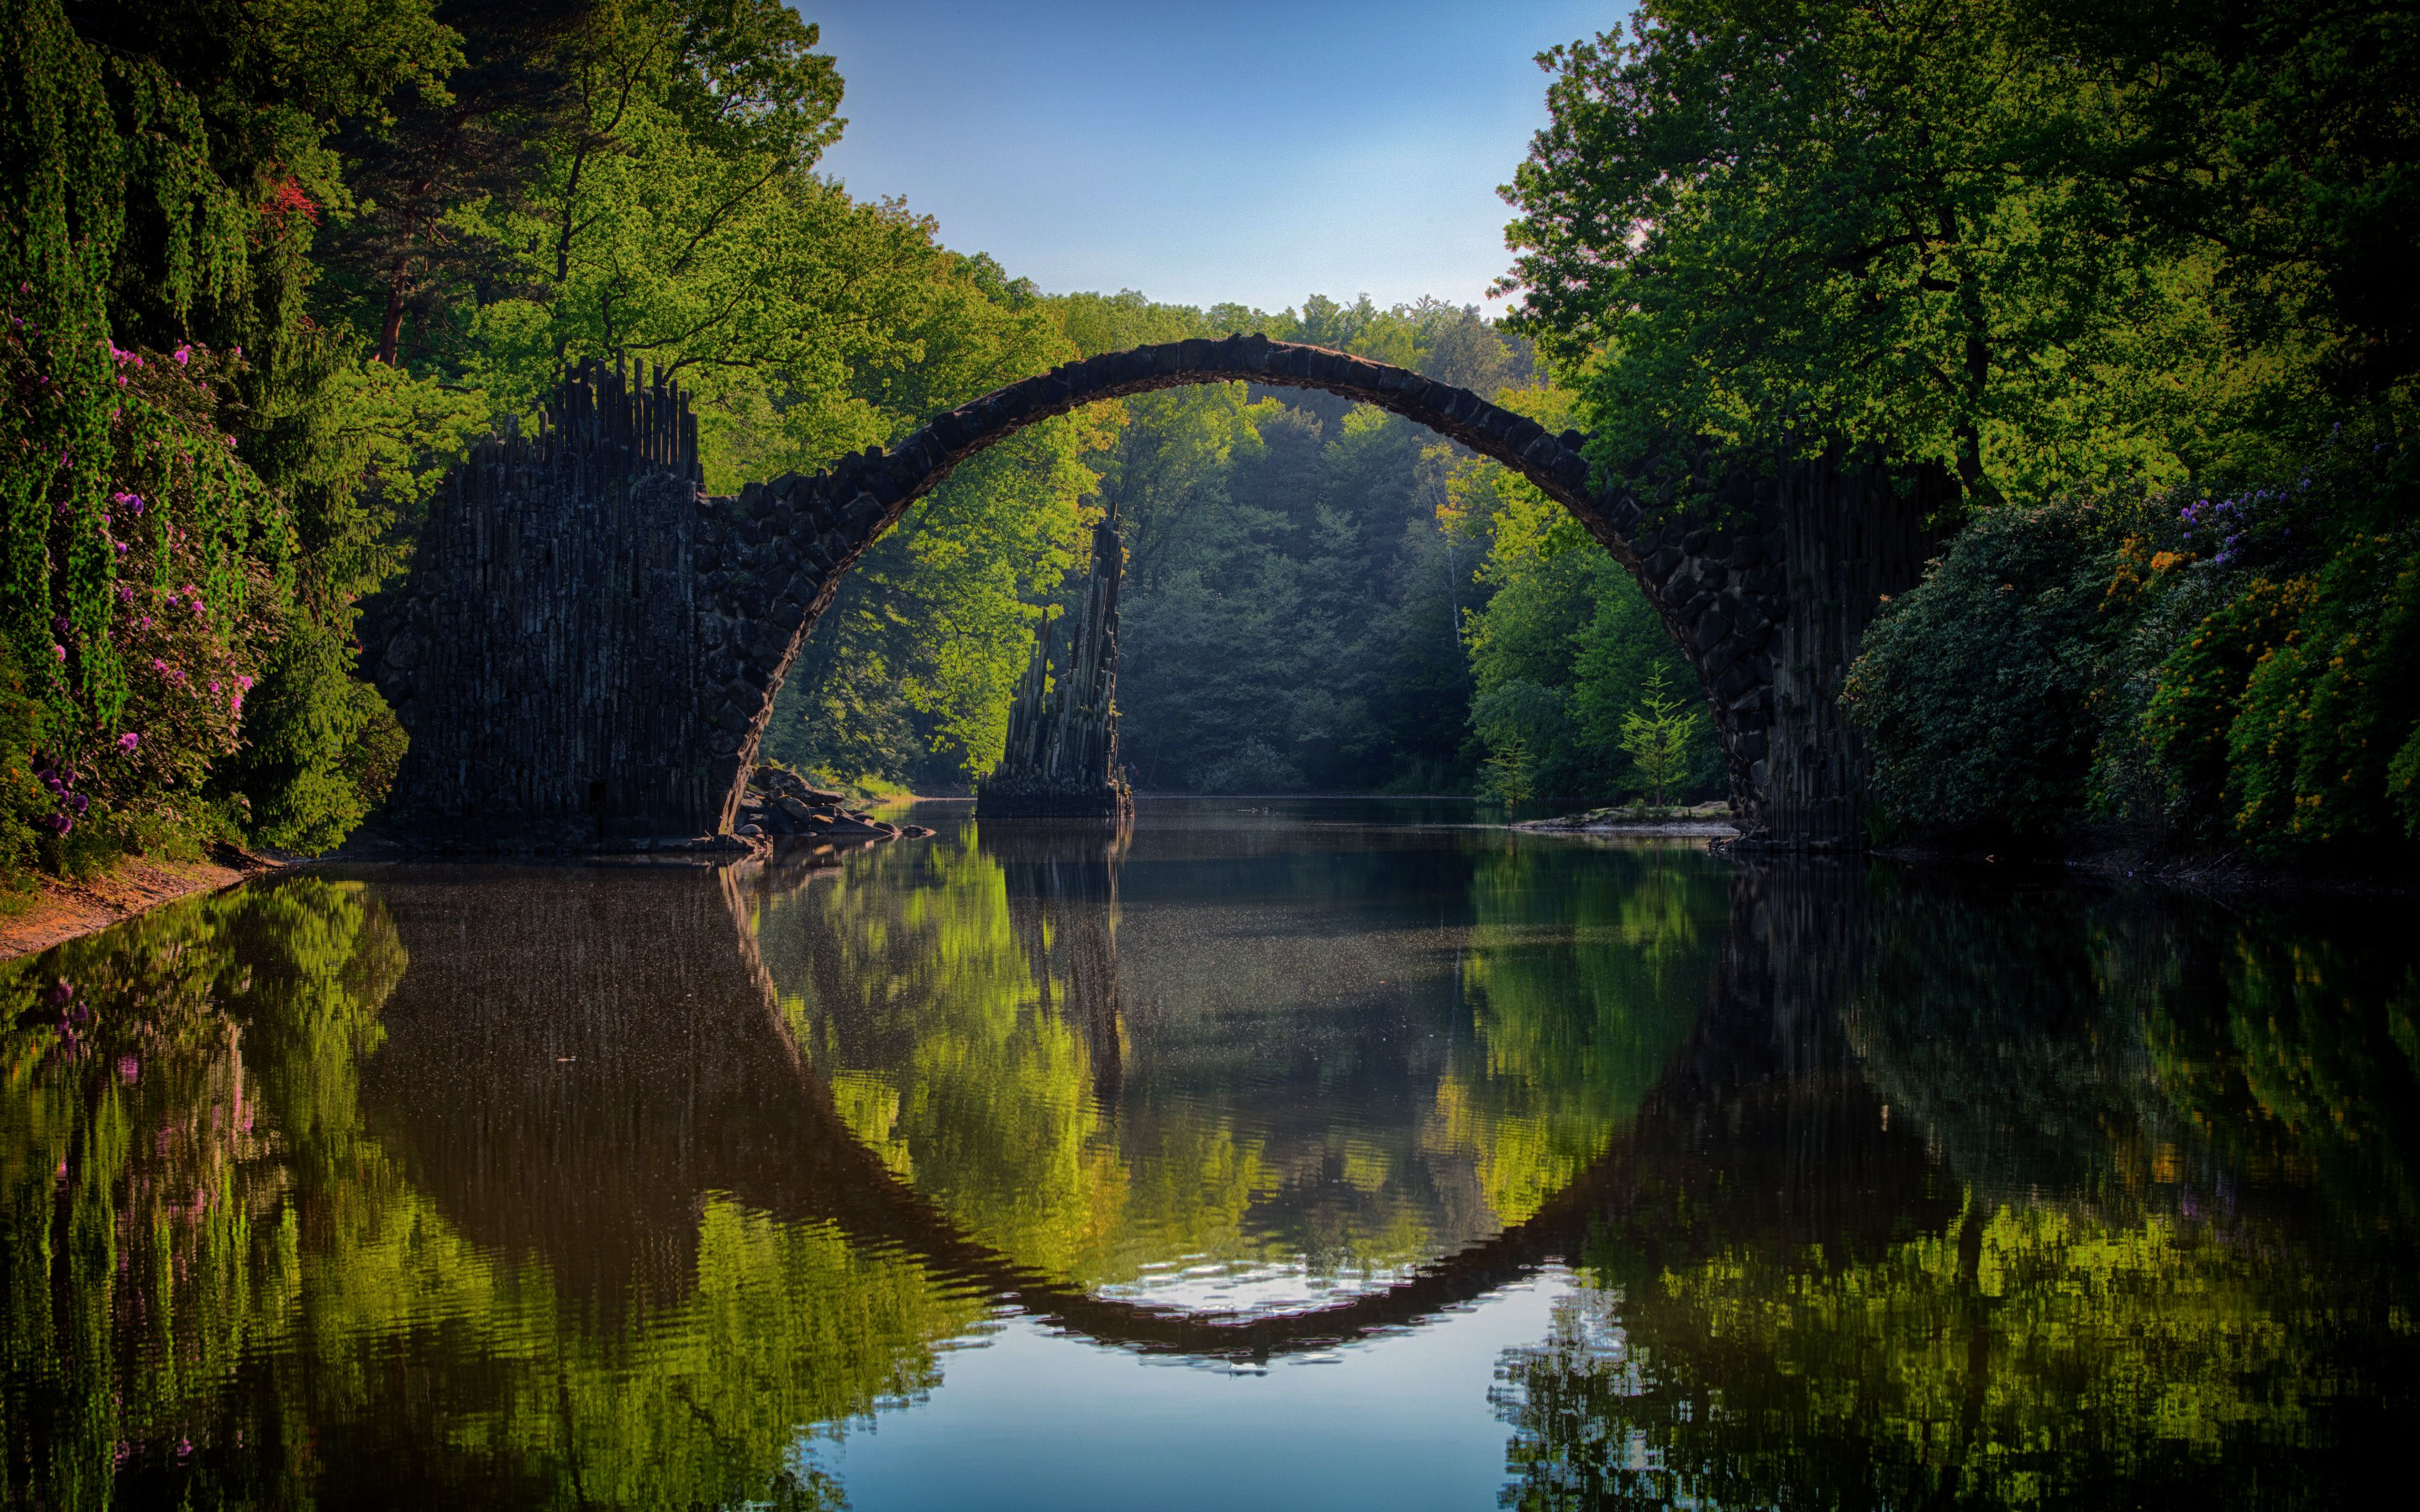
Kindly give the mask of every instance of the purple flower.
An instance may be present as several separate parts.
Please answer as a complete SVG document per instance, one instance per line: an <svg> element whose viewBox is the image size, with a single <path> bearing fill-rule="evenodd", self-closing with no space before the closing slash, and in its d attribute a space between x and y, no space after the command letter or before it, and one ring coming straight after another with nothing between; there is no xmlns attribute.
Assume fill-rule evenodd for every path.
<svg viewBox="0 0 2420 1512"><path fill-rule="evenodd" d="M132 754L137 749L139 743L139 736L136 733L129 732L120 735L116 744L121 752Z"/></svg>

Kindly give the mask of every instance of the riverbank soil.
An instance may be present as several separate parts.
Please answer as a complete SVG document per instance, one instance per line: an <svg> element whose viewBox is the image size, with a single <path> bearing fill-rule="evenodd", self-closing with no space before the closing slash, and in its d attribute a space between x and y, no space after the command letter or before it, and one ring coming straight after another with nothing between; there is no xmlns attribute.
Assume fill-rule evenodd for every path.
<svg viewBox="0 0 2420 1512"><path fill-rule="evenodd" d="M131 858L102 876L77 882L41 877L31 899L19 911L0 918L0 960L13 959L104 928L185 896L216 889L281 869L283 863L246 853L230 846L220 846L208 860L185 861Z"/></svg>

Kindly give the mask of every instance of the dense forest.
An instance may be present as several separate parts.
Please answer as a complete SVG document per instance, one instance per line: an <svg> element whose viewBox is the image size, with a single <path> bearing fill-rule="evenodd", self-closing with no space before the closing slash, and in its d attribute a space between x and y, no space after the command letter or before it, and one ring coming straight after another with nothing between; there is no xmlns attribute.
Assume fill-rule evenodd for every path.
<svg viewBox="0 0 2420 1512"><path fill-rule="evenodd" d="M2414 367L2420 363L2420 183L2411 165L2420 121L2420 23L2407 7L2324 0L1966 0L1937 6L1654 0L1621 32L1549 52L1551 121L1510 186L1519 327L1568 378L1600 467L1624 474L1680 441L1713 470L1829 452L1956 478L1955 534L1924 584L1884 608L1848 687L1852 714L1872 741L1884 836L2051 847L2108 840L2292 858L2382 855L2420 829L2420 531L2412 516Z"/></svg>
<svg viewBox="0 0 2420 1512"><path fill-rule="evenodd" d="M2287 856L2406 843L2420 821L2420 546L2409 510L2415 330L2412 18L2383 3L1648 4L1621 29L1544 54L1550 120L1505 192L1515 214L1503 318L1436 300L1386 309L1313 295L1280 313L1040 290L898 202L855 199L816 166L842 129L843 66L776 0L395 0L380 6L0 0L0 362L8 375L0 418L0 861L13 877L224 840L320 852L377 809L406 735L352 664L356 606L407 566L423 501L469 439L530 409L566 361L650 362L697 393L709 486L815 467L1008 380L1138 341L1253 330L1399 363L1591 435L1606 476L1685 452L1704 473L1830 452L1957 479L1942 561L1869 634L1851 701L1877 757L1878 835L2055 846L2106 834ZM862 785L959 791L999 753L1012 687L1103 511L1116 512L1129 554L1122 698L1128 757L1146 790L1420 790L1593 801L1641 787L1623 729L1686 674L1630 579L1527 484L1394 418L1318 396L1231 386L1140 396L1036 425L961 470L859 566L784 689L767 755ZM1716 766L1699 718L1683 787L1711 792Z"/></svg>

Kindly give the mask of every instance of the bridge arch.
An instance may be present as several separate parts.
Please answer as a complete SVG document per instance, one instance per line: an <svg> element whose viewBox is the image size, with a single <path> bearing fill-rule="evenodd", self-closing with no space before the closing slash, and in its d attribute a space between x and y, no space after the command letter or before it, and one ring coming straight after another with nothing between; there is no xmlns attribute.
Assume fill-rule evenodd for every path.
<svg viewBox="0 0 2420 1512"><path fill-rule="evenodd" d="M912 504L969 458L1031 424L1096 401L1191 384L1236 381L1326 391L1402 415L1509 467L1560 503L1636 578L1705 687L1735 807L1753 830L1854 841L1863 768L1837 709L1837 683L1876 596L1914 581L1923 555L1894 532L1825 524L1831 515L1915 517L1891 479L1823 460L1770 477L1716 479L1705 515L1677 517L1620 482L1592 481L1579 432L1558 435L1472 393L1345 353L1251 334L1148 346L1062 365L941 413L892 449L869 448L814 476L791 474L717 499L702 492L694 424L677 389L591 365L570 374L532 435L511 434L480 446L440 492L403 587L365 607L364 664L412 736L388 810L398 836L473 850L617 848L728 831L781 682L849 568Z"/></svg>

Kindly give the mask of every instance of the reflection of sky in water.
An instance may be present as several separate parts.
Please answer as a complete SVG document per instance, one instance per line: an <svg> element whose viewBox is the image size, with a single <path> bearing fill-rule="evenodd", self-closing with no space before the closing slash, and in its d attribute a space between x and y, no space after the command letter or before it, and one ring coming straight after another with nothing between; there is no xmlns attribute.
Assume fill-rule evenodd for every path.
<svg viewBox="0 0 2420 1512"><path fill-rule="evenodd" d="M842 1443L807 1440L800 1452L842 1481L854 1511L1155 1508L1155 1512L1360 1507L1398 1512L1493 1507L1503 1482L1505 1428L1489 1398L1498 1359L1545 1335L1557 1303L1572 1293L1570 1276L1555 1270L1418 1328L1310 1356L1278 1357L1262 1366L1142 1357L1053 1333L1027 1319L1010 1318L976 1346L945 1356L945 1385L912 1412L883 1415L870 1431L852 1431Z"/></svg>
<svg viewBox="0 0 2420 1512"><path fill-rule="evenodd" d="M1382 1267L1339 1273L1316 1268L1304 1259L1257 1263L1195 1257L1145 1264L1136 1280L1096 1288L1097 1295L1166 1310L1201 1313L1267 1314L1305 1310L1387 1289L1409 1273L1411 1267Z"/></svg>

